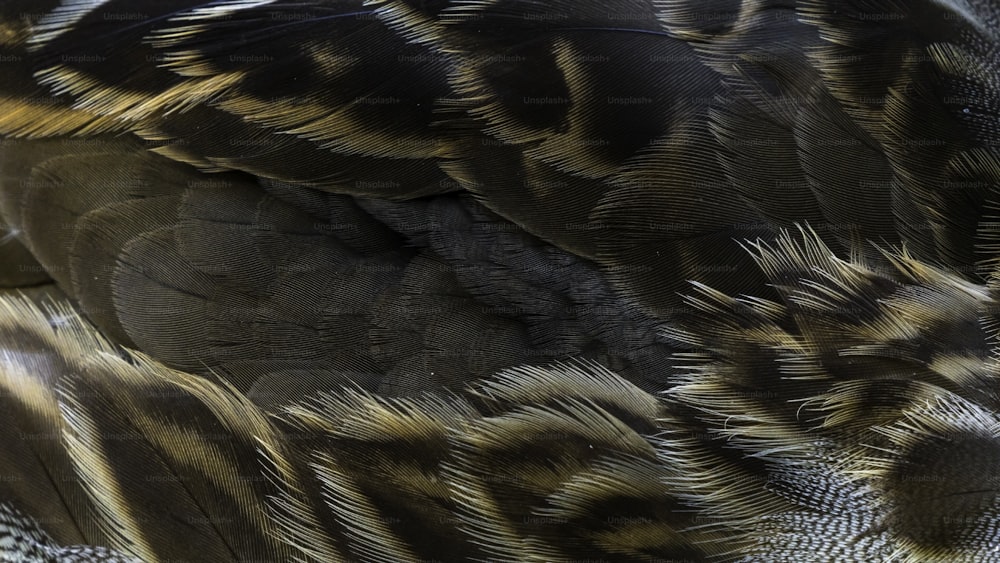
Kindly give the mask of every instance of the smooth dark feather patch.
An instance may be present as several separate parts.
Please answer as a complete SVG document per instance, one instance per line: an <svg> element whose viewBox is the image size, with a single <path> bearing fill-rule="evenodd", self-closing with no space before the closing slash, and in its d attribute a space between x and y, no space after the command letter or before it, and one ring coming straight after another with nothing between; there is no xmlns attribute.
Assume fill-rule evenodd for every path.
<svg viewBox="0 0 1000 563"><path fill-rule="evenodd" d="M993 414L954 395L941 395L936 400L906 410L896 423L875 429L889 439L889 447L870 451L870 463L877 475L885 477L879 483L891 506L891 514L887 523L910 550L925 557L939 558L949 554L959 557L969 557L982 545L994 545L998 533L993 522L1000 503L996 483L996 474L988 468L997 467L999 452L997 448L997 422Z"/></svg>
<svg viewBox="0 0 1000 563"><path fill-rule="evenodd" d="M173 195L117 202L89 212L79 218L76 224L76 233L70 249L69 264L72 276L74 291L87 315L118 343L128 345L132 342L119 320L113 297L115 282L114 277L120 254L125 246L133 239L153 229L164 227L175 219L180 200Z"/></svg>
<svg viewBox="0 0 1000 563"><path fill-rule="evenodd" d="M0 287L20 287L37 285L51 281L44 267L36 261L32 253L19 238L20 231L12 227L0 228L0 265Z"/></svg>
<svg viewBox="0 0 1000 563"><path fill-rule="evenodd" d="M95 560L525 561L800 560L992 561L1000 538L993 466L1000 465L998 328L998 69L1000 6L996 0L614 0L175 0L5 0L0 12L0 285L44 284L0 289L0 560Z"/></svg>
<svg viewBox="0 0 1000 563"><path fill-rule="evenodd" d="M168 227L145 233L134 239L124 248L114 276L114 300L120 319L132 341L142 348L179 366L198 371L212 358L204 315L212 292L211 277L197 270L177 252L174 231ZM191 344L198 342L199 350L192 355Z"/></svg>

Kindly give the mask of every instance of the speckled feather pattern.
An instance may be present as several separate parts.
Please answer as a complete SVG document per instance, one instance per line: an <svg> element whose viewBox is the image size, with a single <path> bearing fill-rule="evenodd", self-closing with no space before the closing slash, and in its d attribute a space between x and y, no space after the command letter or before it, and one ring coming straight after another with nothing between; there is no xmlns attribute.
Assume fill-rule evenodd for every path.
<svg viewBox="0 0 1000 563"><path fill-rule="evenodd" d="M40 0L0 0L0 561L901 561L1000 561L1000 394L997 390L1000 243L1000 5L994 0L619 0L608 2L553 0Z"/></svg>

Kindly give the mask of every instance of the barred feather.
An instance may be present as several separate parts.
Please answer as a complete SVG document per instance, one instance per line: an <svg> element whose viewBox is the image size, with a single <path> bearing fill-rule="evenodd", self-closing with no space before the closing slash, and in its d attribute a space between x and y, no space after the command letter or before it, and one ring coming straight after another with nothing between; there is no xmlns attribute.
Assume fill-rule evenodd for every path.
<svg viewBox="0 0 1000 563"><path fill-rule="evenodd" d="M0 9L0 455L0 559L23 561L611 561L998 560L1000 504L992 468L1000 461L997 377L1000 5L994 0L622 0L609 3L523 0L221 0L1 0Z"/></svg>

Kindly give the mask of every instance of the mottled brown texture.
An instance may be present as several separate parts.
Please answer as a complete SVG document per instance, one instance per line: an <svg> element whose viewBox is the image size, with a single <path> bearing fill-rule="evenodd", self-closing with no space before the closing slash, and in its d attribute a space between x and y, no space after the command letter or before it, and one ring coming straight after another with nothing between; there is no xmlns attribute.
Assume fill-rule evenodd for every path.
<svg viewBox="0 0 1000 563"><path fill-rule="evenodd" d="M997 271L1000 266L1000 7L996 0L547 0L222 0L0 0L0 420L0 549L28 557L316 561L837 560L986 561L998 541Z"/></svg>

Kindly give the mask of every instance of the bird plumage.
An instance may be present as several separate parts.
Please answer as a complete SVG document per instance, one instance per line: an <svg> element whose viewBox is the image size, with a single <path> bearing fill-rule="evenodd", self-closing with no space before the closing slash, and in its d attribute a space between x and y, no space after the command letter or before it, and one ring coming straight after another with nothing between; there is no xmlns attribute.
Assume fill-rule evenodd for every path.
<svg viewBox="0 0 1000 563"><path fill-rule="evenodd" d="M353 0L170 2L110 0L0 1L0 217L1 402L0 547L13 560L367 561L802 560L988 561L995 557L1000 509L993 467L1000 456L996 361L997 195L1000 184L996 1L767 0L574 2Z"/></svg>

